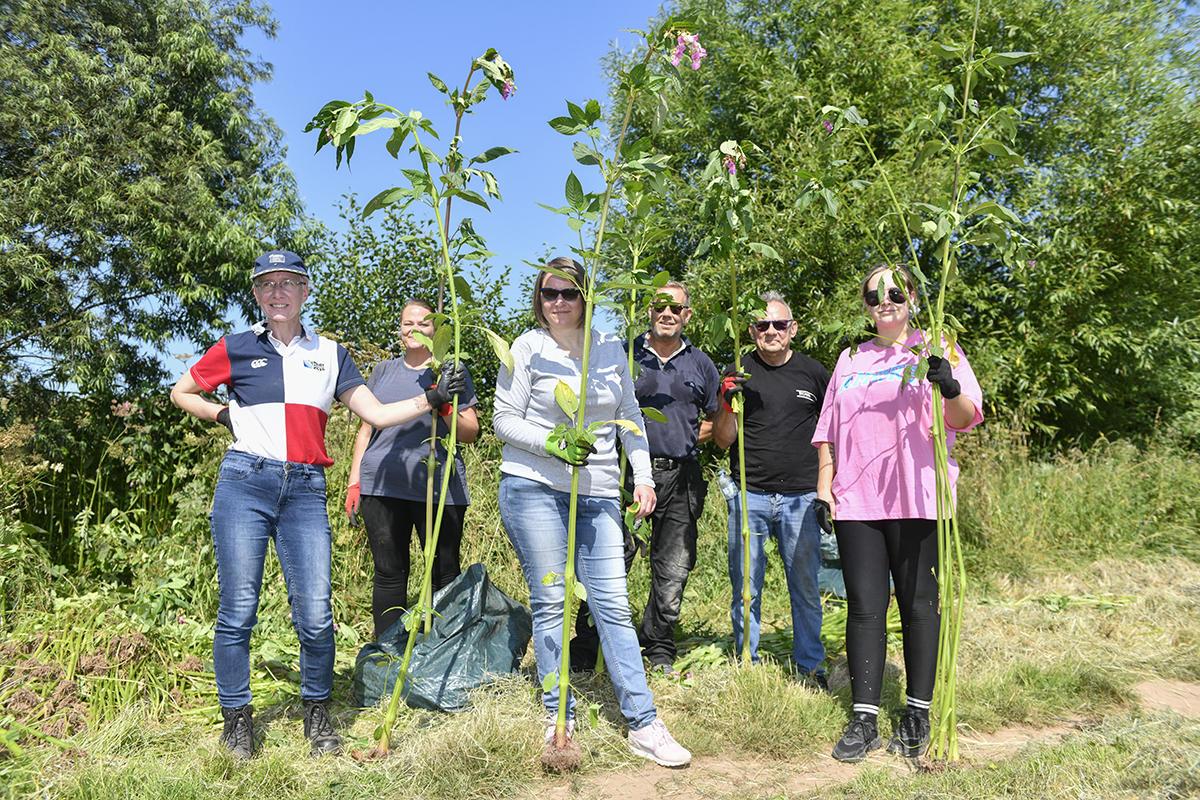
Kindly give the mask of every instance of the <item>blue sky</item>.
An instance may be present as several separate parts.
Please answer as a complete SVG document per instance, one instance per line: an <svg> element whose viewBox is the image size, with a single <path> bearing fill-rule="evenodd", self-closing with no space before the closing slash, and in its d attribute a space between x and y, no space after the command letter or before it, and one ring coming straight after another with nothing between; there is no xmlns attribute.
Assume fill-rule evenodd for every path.
<svg viewBox="0 0 1200 800"><path fill-rule="evenodd" d="M442 140L430 146L443 153L453 132L454 117L425 74L432 71L450 86L462 86L472 61L492 46L513 67L518 90L507 102L494 93L463 124L464 151L469 157L499 144L520 151L490 163L504 200L491 203L492 212L460 201L454 205L453 217L470 216L500 265L513 265L513 276L522 277L532 271L521 262L538 260L547 248L557 256L579 240L564 221L536 204L564 205L563 186L572 168L588 189L599 187L598 170L576 164L571 154L571 139L551 130L546 120L566 114L566 101L608 100L600 59L615 46L629 50L642 39L622 29L643 28L659 7L658 0L607 0L595 3L372 2L318 3L307 0L279 0L272 5L280 28L274 42L255 32L245 37L244 44L274 66L274 81L254 87L256 103L286 131L288 159L309 215L341 228L334 206L342 194L356 192L363 204L380 191L402 183L398 170L407 154L397 161L385 151L386 131L359 138L351 167L335 170L333 148L315 154L315 133L303 134L304 126L325 102L336 99L358 101L368 89L377 100L405 112L416 109L432 120Z"/></svg>
<svg viewBox="0 0 1200 800"><path fill-rule="evenodd" d="M242 45L273 67L273 80L253 86L256 105L284 129L288 160L308 215L335 229L345 229L335 207L342 195L356 193L363 205L378 192L403 183L399 167L416 167L406 152L396 161L385 150L386 133L380 132L359 138L349 171L344 163L337 171L332 147L315 154L315 133L304 134L305 125L325 103L334 100L358 101L368 89L377 101L406 112L416 109L431 119L442 140L429 143L435 152L444 153L454 129L454 116L426 75L431 71L451 87L462 87L472 61L494 47L514 69L518 91L506 102L493 92L462 125L463 150L469 157L498 145L520 151L491 162L504 202L490 202L491 211L459 201L453 205L454 222L469 215L494 254L493 267L511 266L514 282L534 272L522 262L537 261L546 253L567 255L580 238L566 226L566 219L536 205L565 206L564 185L572 169L588 191L602 188L596 168L577 165L571 153L572 139L550 129L547 120L567 114L566 100L581 105L594 98L607 108L608 90L600 62L614 47L627 51L640 46L643 38L625 29L644 29L660 8L660 0L605 0L595 3L538 3L519 0L505 4L457 0L414 3L352 0L339 4L297 0L276 0L270 4L279 27L274 41L256 30L245 32ZM172 382L203 353L196 346L177 341L169 344L166 353L191 353L191 358L165 358ZM595 327L611 331L614 323L600 316ZM413 205L413 213L425 213L425 206ZM514 292L509 304L524 302ZM397 298L407 295L404 287L397 287Z"/></svg>

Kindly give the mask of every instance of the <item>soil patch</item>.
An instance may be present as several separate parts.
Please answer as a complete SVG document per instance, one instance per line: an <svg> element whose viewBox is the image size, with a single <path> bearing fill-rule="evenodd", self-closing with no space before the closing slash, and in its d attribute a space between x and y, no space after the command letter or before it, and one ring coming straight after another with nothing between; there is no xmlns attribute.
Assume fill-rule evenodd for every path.
<svg viewBox="0 0 1200 800"><path fill-rule="evenodd" d="M648 763L611 773L574 779L537 793L537 797L553 800L579 800L583 798L612 798L622 800L649 800L666 796L676 800L696 800L733 797L770 797L799 794L854 778L864 766L890 771L899 776L921 771L945 769L965 769L1009 757L1031 742L1053 743L1065 735L1100 723L1095 719L1065 719L1055 726L1038 728L1022 725L1009 726L992 733L964 731L959 735L960 763L953 765L922 759L906 759L888 754L882 749L873 753L861 765L844 764L833 759L826 750L806 752L798 748L797 761L730 760L726 757L697 757L688 768L666 769ZM1146 711L1167 710L1190 716L1200 716L1200 685L1168 680L1147 680L1134 687Z"/></svg>

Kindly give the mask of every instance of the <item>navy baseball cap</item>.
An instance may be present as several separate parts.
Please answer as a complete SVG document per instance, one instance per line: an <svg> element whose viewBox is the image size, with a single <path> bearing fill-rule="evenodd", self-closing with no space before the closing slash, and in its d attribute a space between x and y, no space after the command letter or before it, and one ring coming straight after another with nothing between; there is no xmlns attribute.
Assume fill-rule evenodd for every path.
<svg viewBox="0 0 1200 800"><path fill-rule="evenodd" d="M266 252L255 260L252 275L252 279L264 274L277 271L284 271L294 273L309 277L303 261L300 256L293 252L284 250Z"/></svg>

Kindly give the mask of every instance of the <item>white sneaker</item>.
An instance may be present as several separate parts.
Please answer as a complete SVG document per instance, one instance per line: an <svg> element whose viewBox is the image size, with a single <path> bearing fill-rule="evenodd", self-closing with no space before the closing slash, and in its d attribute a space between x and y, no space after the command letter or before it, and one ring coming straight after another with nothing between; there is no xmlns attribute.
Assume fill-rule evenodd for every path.
<svg viewBox="0 0 1200 800"><path fill-rule="evenodd" d="M668 731L664 722L657 718L652 724L636 731L630 730L628 736L628 742L631 749L635 754L654 761L660 765L672 767L690 764L691 756L690 752L677 743Z"/></svg>
<svg viewBox="0 0 1200 800"><path fill-rule="evenodd" d="M555 717L548 717L546 721L547 727L544 739L545 745L549 745L554 740L557 726L557 721ZM567 720L567 735L568 739L573 739L573 735L575 726L575 718Z"/></svg>

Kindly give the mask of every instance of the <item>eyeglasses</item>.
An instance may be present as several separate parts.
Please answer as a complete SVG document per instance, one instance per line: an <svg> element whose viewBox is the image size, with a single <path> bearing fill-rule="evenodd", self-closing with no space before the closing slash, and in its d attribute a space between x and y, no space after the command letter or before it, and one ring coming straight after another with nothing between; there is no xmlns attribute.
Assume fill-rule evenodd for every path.
<svg viewBox="0 0 1200 800"><path fill-rule="evenodd" d="M554 302L561 296L565 302L573 302L580 298L581 290L577 288L556 289L552 288L541 288L539 292L542 299L548 302Z"/></svg>
<svg viewBox="0 0 1200 800"><path fill-rule="evenodd" d="M294 281L289 279L281 281L261 281L255 283L255 287L260 290L268 292L273 290L277 286L289 292L307 285L307 281Z"/></svg>
<svg viewBox="0 0 1200 800"><path fill-rule="evenodd" d="M669 309L673 315L680 315L684 309L690 308L690 306L681 304L661 304L652 307L653 311L660 314Z"/></svg>
<svg viewBox="0 0 1200 800"><path fill-rule="evenodd" d="M785 319L781 320L768 320L758 321L752 324L759 333L765 333L772 327L778 331L785 331L792 323L793 319Z"/></svg>
<svg viewBox="0 0 1200 800"><path fill-rule="evenodd" d="M887 298L895 305L904 305L908 298L902 290L895 286L887 288ZM877 288L876 290L867 291L864 296L864 300L867 306L872 307L879 306L880 300Z"/></svg>

